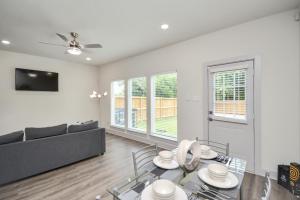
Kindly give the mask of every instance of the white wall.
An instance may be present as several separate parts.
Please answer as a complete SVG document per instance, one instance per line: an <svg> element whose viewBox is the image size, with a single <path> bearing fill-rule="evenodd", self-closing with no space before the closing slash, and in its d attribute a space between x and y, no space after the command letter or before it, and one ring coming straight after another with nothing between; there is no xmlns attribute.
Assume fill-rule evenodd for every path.
<svg viewBox="0 0 300 200"><path fill-rule="evenodd" d="M89 99L89 94L94 90L98 89L97 79L98 81L97 73L98 69L95 67L52 59L4 51L0 51L0 135L5 134L11 131L21 130L29 126L38 127L55 125L93 119L99 120L99 103L95 100ZM33 69L57 72L59 73L59 92L45 92L23 91L17 91L13 88L15 87L14 70L16 67Z"/></svg>
<svg viewBox="0 0 300 200"><path fill-rule="evenodd" d="M204 111L203 101L206 96L203 91L203 64L207 62L234 57L253 55L257 55L261 57L262 68L261 93L261 165L261 169L276 171L276 164L287 163L291 161L299 161L300 154L299 149L300 143L299 114L300 90L299 73L299 23L294 21L295 10L292 10L229 28L205 35L164 48L102 66L99 71L99 86L102 91L110 91L110 81L144 75L148 76L155 73L178 70L178 117L179 139L186 138L193 138L203 135L204 119ZM100 102L101 122L109 128L110 114L110 100L108 96Z"/></svg>

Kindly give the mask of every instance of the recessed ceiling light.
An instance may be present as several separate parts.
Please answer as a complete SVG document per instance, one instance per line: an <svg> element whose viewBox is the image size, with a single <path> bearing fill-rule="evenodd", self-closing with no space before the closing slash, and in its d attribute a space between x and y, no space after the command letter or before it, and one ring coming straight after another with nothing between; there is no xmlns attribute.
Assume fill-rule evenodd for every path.
<svg viewBox="0 0 300 200"><path fill-rule="evenodd" d="M162 30L167 30L169 27L169 25L167 24L162 24L161 27Z"/></svg>
<svg viewBox="0 0 300 200"><path fill-rule="evenodd" d="M88 61L89 61L93 60L89 57L86 57L87 62Z"/></svg>
<svg viewBox="0 0 300 200"><path fill-rule="evenodd" d="M11 44L10 43L10 41L6 40L2 40L1 43L7 45Z"/></svg>

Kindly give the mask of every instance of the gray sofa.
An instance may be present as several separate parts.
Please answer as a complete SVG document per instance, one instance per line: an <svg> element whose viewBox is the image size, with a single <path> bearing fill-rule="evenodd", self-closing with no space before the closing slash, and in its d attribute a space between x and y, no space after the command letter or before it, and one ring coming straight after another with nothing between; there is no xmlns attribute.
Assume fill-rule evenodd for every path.
<svg viewBox="0 0 300 200"><path fill-rule="evenodd" d="M18 180L28 177L57 168L91 157L96 156L105 152L105 128L97 128L89 130L77 132L61 134L53 136L49 136L31 140L0 145L0 185L6 184Z"/></svg>

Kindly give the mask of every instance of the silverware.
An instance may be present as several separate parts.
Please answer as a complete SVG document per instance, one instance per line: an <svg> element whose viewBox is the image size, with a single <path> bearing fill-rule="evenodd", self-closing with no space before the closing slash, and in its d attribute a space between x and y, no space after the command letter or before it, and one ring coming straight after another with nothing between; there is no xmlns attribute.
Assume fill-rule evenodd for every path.
<svg viewBox="0 0 300 200"><path fill-rule="evenodd" d="M226 164L226 167L229 167L230 163L232 159L230 156Z"/></svg>
<svg viewBox="0 0 300 200"><path fill-rule="evenodd" d="M201 194L201 195L206 197L207 198L209 199L207 200L220 200L218 199L217 199L211 196L206 194L206 193L199 191L195 192L193 192L194 195L198 195Z"/></svg>
<svg viewBox="0 0 300 200"><path fill-rule="evenodd" d="M188 200L199 200L198 195L193 193L194 192L185 191L186 195L188 196ZM204 200L208 200L210 199L206 199Z"/></svg>
<svg viewBox="0 0 300 200"><path fill-rule="evenodd" d="M228 199L230 199L230 197L222 193L221 193L218 191L210 189L207 185L203 184L200 185L200 186L202 190L205 190L203 191L208 192L214 195L220 199L225 200L225 198Z"/></svg>
<svg viewBox="0 0 300 200"><path fill-rule="evenodd" d="M214 195L212 196L219 200L227 200L227 198L223 198L223 197L217 194L210 191L207 191L202 189L200 190L211 195Z"/></svg>
<svg viewBox="0 0 300 200"><path fill-rule="evenodd" d="M210 189L207 185L203 184L200 185L201 189L202 189L206 192L208 192L223 200L224 200L224 198L228 199L232 198L230 197L229 196L219 192L219 191L214 190Z"/></svg>
<svg viewBox="0 0 300 200"><path fill-rule="evenodd" d="M134 199L137 200L141 200L141 194L140 194Z"/></svg>

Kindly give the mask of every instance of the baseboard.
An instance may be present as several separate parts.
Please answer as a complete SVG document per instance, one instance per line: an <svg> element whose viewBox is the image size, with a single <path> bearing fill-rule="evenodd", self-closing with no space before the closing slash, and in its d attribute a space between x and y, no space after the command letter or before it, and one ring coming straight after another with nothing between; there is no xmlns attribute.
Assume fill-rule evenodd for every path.
<svg viewBox="0 0 300 200"><path fill-rule="evenodd" d="M252 173L259 176L265 177L266 172L268 172L270 176L270 178L277 181L278 177L278 172L274 171L270 171L261 169L258 170L257 168L255 172L256 173Z"/></svg>

